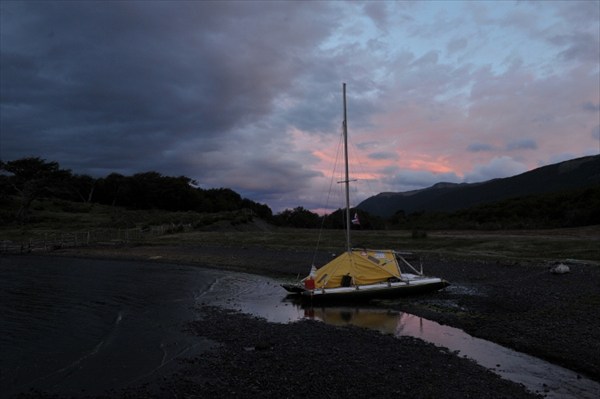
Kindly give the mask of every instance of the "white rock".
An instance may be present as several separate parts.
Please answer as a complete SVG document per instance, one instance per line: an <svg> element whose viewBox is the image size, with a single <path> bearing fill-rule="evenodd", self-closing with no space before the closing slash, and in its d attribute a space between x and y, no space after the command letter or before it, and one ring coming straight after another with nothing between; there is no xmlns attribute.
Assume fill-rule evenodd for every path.
<svg viewBox="0 0 600 399"><path fill-rule="evenodd" d="M563 274L571 272L569 266L566 265L561 263L550 269L551 273L556 274Z"/></svg>

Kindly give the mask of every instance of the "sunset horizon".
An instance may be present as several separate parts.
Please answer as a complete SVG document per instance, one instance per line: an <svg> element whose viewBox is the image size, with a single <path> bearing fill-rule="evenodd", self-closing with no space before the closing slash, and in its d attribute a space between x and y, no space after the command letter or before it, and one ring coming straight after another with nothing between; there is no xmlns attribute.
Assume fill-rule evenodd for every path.
<svg viewBox="0 0 600 399"><path fill-rule="evenodd" d="M113 172L128 175L152 170L167 176L184 175L198 182L203 189L227 187L278 212L300 206L317 212L344 206L326 201L334 179L342 121L342 83L346 83L351 177L358 180L352 187L352 206L380 192L402 192L429 187L439 182L471 183L512 176L554 163L600 153L600 3L593 1L519 2L177 2L29 2L3 1L0 5L0 160L5 161L38 156L79 174L101 177Z"/></svg>

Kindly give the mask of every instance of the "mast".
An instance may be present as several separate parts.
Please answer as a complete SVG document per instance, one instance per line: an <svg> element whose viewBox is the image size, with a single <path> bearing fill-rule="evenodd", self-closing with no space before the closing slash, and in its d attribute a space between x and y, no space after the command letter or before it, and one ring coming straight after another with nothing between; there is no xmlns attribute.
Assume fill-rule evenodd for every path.
<svg viewBox="0 0 600 399"><path fill-rule="evenodd" d="M347 123L346 100L346 83L343 83L343 127L344 145L345 167L345 178L344 183L345 183L346 217L346 236L347 252L350 253L351 251L350 236L351 227L350 222L350 212L349 189L349 177L348 154L348 140Z"/></svg>

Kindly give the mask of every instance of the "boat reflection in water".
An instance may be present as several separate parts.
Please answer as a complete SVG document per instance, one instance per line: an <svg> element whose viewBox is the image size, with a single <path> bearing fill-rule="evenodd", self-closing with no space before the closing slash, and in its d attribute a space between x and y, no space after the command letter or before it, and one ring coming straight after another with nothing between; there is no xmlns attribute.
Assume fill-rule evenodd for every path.
<svg viewBox="0 0 600 399"><path fill-rule="evenodd" d="M491 349L490 345L504 349L498 345L473 337L459 329L448 326L408 313L388 309L371 307L307 307L303 309L305 318L321 321L327 324L338 326L354 326L377 331L383 334L392 335L396 337L407 336L418 338L436 345L446 347L454 351L459 351L464 355L476 359L478 363L494 369L497 363L497 354L485 352Z"/></svg>
<svg viewBox="0 0 600 399"><path fill-rule="evenodd" d="M532 392L543 393L546 398L600 398L600 384L596 382L582 377L572 371L523 353L517 352L494 343L471 336L462 330L448 326L414 315L389 309L370 307L347 307L302 307L305 318L321 321L334 326L353 326L370 329L397 337L406 336L414 337L448 349L472 360L506 379L522 384Z"/></svg>
<svg viewBox="0 0 600 399"><path fill-rule="evenodd" d="M385 334L390 334L396 336L408 335L403 333L405 326L412 328L417 325L422 330L423 324L423 319L419 317L405 313L385 309L367 308L335 307L325 307L317 308L311 307L304 309L304 317L321 321L331 325L342 326L350 325L375 330Z"/></svg>

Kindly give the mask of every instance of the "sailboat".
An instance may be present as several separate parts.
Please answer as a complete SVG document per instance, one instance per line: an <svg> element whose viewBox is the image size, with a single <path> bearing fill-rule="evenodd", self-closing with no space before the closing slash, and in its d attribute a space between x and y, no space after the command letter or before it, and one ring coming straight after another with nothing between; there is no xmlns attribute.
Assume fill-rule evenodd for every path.
<svg viewBox="0 0 600 399"><path fill-rule="evenodd" d="M311 272L297 283L287 284L281 286L295 297L313 302L369 300L383 298L391 298L440 290L450 284L442 278L425 276L421 267L419 270L407 261L404 254L395 250L385 249L351 248L351 226L349 192L348 141L346 101L346 84L343 82L343 129L345 172L345 179L339 183L345 183L345 211L346 251L320 268L312 267ZM402 268L411 271L403 273Z"/></svg>

